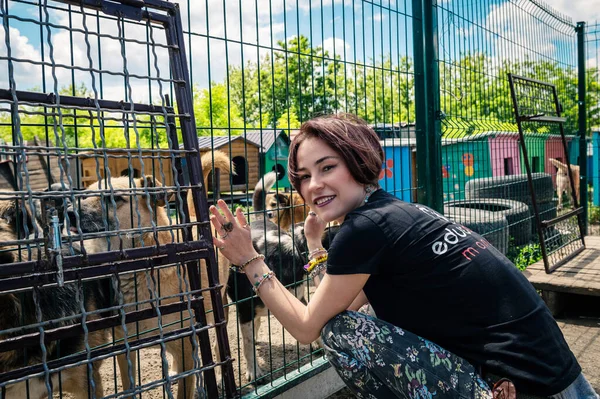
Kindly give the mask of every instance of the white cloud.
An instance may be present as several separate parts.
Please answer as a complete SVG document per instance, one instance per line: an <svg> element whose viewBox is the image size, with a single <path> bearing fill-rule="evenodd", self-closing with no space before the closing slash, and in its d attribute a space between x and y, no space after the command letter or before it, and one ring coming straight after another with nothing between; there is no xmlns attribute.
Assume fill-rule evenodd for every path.
<svg viewBox="0 0 600 399"><path fill-rule="evenodd" d="M573 22L584 21L591 23L598 22L600 21L600 9L598 0L544 0L544 3L560 13L572 18Z"/></svg>
<svg viewBox="0 0 600 399"><path fill-rule="evenodd" d="M10 27L9 32L11 57L24 60L41 61L41 53L29 42L29 38L25 36L16 28ZM24 90L29 87L33 82L33 86L42 82L37 81L36 77L41 77L43 67L26 62L13 61L13 78L16 84L17 90ZM9 64L7 60L0 60L0 68L3 72L0 76L0 87L5 88L9 88ZM0 56L4 57L8 57L8 51L5 40L5 30L3 27L0 31Z"/></svg>
<svg viewBox="0 0 600 399"><path fill-rule="evenodd" d="M383 21L385 19L385 15L383 13L379 12L375 14L374 13L373 20L376 21Z"/></svg>
<svg viewBox="0 0 600 399"><path fill-rule="evenodd" d="M555 42L564 38L556 31L543 22L527 13L517 4L507 2L500 5L491 6L485 22L486 31L483 35L484 50L496 61L506 59L514 61L523 60L528 57L533 60L545 57L551 59L555 57L557 49ZM517 2L523 4L524 0ZM540 41L540 37L545 38Z"/></svg>
<svg viewBox="0 0 600 399"><path fill-rule="evenodd" d="M338 38L329 37L323 41L323 49L329 52L329 56L333 58L334 54L334 48L336 57L339 56L344 61L344 49L346 56L348 59L351 46L342 39Z"/></svg>
<svg viewBox="0 0 600 399"><path fill-rule="evenodd" d="M259 0L257 9L254 2L243 2L241 12L238 2L226 2L224 13L222 0L208 0L208 29L206 14L207 8L205 3L191 6L188 27L187 2L180 3L185 29L194 33L190 40L184 35L186 50L192 66L192 81L201 87L208 87L208 68L210 64L211 81L223 81L228 65L239 65L244 51L244 61L254 61L269 50L260 47L277 47L277 41L283 39L284 24L271 16L283 11L283 0ZM98 29L96 17L88 17L90 54L93 68L114 73L102 75L102 98L118 100L125 99L127 90L121 75L125 66L130 74L157 77L154 62L158 64L161 77L167 78L169 74L169 57L167 49L156 47L156 58L145 45L131 42L125 42L126 59L122 55L122 45L119 40L93 35L99 29L101 33L118 37L118 26L115 21L100 19ZM89 68L88 52L84 34L64 29L52 29L53 58L56 63L85 69ZM21 30L11 27L10 36L12 57L41 61L42 46L46 62L49 62L50 49L45 38L40 45L32 45L30 35L39 35L39 28L33 25L25 26L19 25ZM15 63L15 78L18 89L25 90L42 86L42 67L26 63ZM69 85L74 81L92 87L90 72L56 66L55 71L59 89ZM129 81L133 94L134 101L147 101L152 91L153 102L158 100L158 82L131 77ZM83 16L79 13L52 10L49 15L51 23L83 29ZM147 33L145 25L125 23L125 37L145 42ZM52 69L45 66L46 82L46 91L53 91ZM155 42L166 44L164 31L156 26L153 30ZM4 30L0 29L0 54L5 55ZM8 74L3 72L0 76L0 87L8 87ZM6 61L0 61L1 71L8 70ZM242 46L234 42L241 40L250 45ZM99 74L95 73L96 84L99 89ZM226 49L225 43L225 36L230 41Z"/></svg>

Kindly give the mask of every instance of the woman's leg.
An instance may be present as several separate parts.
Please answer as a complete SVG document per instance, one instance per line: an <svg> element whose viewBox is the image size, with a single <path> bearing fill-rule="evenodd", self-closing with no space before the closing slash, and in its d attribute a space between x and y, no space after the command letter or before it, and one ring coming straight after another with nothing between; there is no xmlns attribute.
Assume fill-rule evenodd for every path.
<svg viewBox="0 0 600 399"><path fill-rule="evenodd" d="M416 335L378 319L356 312L347 311L338 315L326 324L321 334L327 358L350 389L360 398L385 398L398 397L403 398L462 397L472 399L492 399L491 390L478 374L472 365L465 360Z"/></svg>
<svg viewBox="0 0 600 399"><path fill-rule="evenodd" d="M583 374L580 374L572 384L563 391L558 394L551 396L552 399L598 399L599 396Z"/></svg>

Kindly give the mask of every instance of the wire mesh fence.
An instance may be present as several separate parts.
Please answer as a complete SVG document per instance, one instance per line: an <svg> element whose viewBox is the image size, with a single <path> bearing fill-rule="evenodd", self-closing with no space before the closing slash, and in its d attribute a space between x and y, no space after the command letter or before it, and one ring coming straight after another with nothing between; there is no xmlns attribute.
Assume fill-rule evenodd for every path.
<svg viewBox="0 0 600 399"><path fill-rule="evenodd" d="M205 205L223 197L233 208L242 207L253 222L253 237L271 237L260 249L271 256L267 263L295 295L308 301L314 288L302 272L306 259L301 226L308 209L287 178L288 147L301 123L316 115L346 111L364 118L379 135L386 154L379 185L405 201L425 202L482 235L514 260L524 247L536 249L537 233L507 78L509 71L555 84L567 121L568 154L563 151L551 125L524 136L541 219L553 219L572 205L569 193L557 187L558 170L550 159L578 164L577 109L577 36L573 22L538 1L439 2L262 0L246 1L91 1L75 2L0 0L3 28L0 32L0 87L0 195L4 201L7 237L0 295L26 303L31 314L14 325L0 327L0 354L15 352L15 367L0 369L0 385L3 397L28 397L10 390L29 379L28 389L68 393L71 370L77 370L78 392L98 397L193 395L265 397L275 396L327 366L317 345L300 345L270 316L243 276L230 272L224 258L214 259ZM588 127L598 126L598 62L588 68ZM65 326L83 333L80 346L66 348L56 340ZM597 59L597 24L586 28L588 59ZM64 311L53 305L63 297L75 298ZM552 239L563 244L570 239L562 233ZM219 389L211 385L213 369ZM20 347L11 347L15 334ZM182 24L169 23L180 15ZM97 255L114 252L111 259Z"/></svg>
<svg viewBox="0 0 600 399"><path fill-rule="evenodd" d="M1 60L8 73L5 89L0 90L3 178L1 191L2 240L0 352L2 361L0 383L2 398L66 396L83 397L216 397L218 393L215 371L217 365L225 385L224 392L233 396L234 386L217 266L208 225L208 212L192 114L180 19L176 6L163 2L82 2L74 6L64 3L12 3L1 2L4 50ZM28 51L20 54L19 37L20 32L39 32L40 53ZM148 69L140 69L129 61L141 50L148 56ZM29 90L41 76L43 93ZM211 158L204 158L204 171L212 170ZM64 51L65 39L72 51ZM174 96L177 110L169 102ZM148 353L156 360L147 362Z"/></svg>
<svg viewBox="0 0 600 399"><path fill-rule="evenodd" d="M557 185L557 175L561 169L554 164L578 163L578 55L576 26L569 18L536 1L510 1L492 7L492 2L479 2L473 7L454 2L438 4L437 13L440 27L439 45L440 109L445 116L442 122L442 154L443 196L447 213L475 230L492 231L487 238L514 261L523 250L531 252L532 244L540 255L539 240L526 169L526 160L533 174L533 188L542 220L550 220L573 205L568 194ZM527 155L520 149L520 140L511 102L508 72L556 85L562 114L566 116L565 131L568 146L567 152L563 148L557 126L543 125L529 126L523 138ZM530 107L539 111L546 99L532 97ZM504 216L507 223L491 223Z"/></svg>

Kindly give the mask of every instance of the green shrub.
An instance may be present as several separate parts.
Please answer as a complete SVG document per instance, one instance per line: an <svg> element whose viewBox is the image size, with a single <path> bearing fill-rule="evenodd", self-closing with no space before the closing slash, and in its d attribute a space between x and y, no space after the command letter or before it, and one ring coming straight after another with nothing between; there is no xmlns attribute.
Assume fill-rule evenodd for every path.
<svg viewBox="0 0 600 399"><path fill-rule="evenodd" d="M519 253L514 262L515 266L520 270L523 271L530 265L542 259L542 254L540 246L538 243L531 243L521 247Z"/></svg>
<svg viewBox="0 0 600 399"><path fill-rule="evenodd" d="M600 207L589 205L588 212L588 219L590 224L600 224Z"/></svg>

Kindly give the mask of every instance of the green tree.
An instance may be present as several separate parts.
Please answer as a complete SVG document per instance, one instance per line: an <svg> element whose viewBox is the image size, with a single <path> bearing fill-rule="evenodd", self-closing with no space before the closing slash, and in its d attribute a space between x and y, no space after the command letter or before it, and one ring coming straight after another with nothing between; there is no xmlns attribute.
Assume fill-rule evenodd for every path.
<svg viewBox="0 0 600 399"><path fill-rule="evenodd" d="M193 89L194 113L199 136L210 136L212 131L212 135L226 135L230 132L233 134L241 134L244 124L242 119L236 102L228 100L228 89L224 83L217 84L213 82L210 89L205 89L199 90L196 86Z"/></svg>

